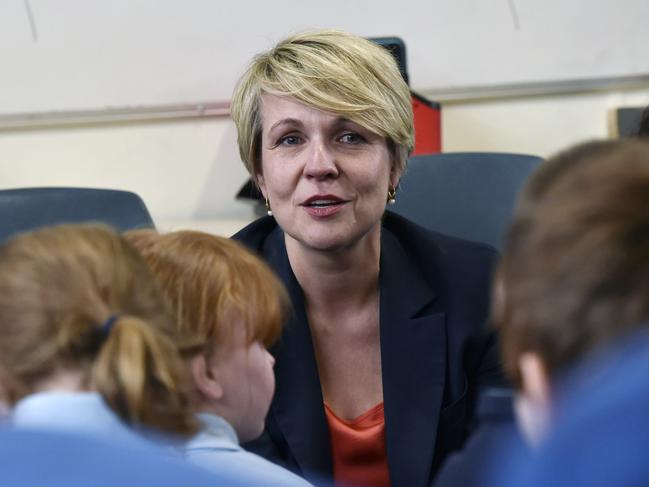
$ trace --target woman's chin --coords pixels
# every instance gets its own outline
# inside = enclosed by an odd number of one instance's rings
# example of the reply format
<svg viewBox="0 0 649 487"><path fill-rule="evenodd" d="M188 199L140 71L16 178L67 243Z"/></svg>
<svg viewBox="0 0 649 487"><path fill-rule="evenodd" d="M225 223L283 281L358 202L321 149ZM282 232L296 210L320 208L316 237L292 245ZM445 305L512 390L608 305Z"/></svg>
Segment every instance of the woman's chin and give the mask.
<svg viewBox="0 0 649 487"><path fill-rule="evenodd" d="M337 252L352 249L359 243L371 235L380 236L380 220L373 224L366 226L357 220L352 222L348 221L328 222L328 224L306 222L301 225L297 224L283 226L287 239L287 246L299 247L310 250L325 252ZM373 229L378 230L373 233ZM289 244L289 240L294 241Z"/></svg>
<svg viewBox="0 0 649 487"><path fill-rule="evenodd" d="M367 236L367 232L356 232L317 232L304 235L291 235L287 234L287 239L293 240L294 247L299 247L306 250L334 253L353 249L363 238ZM287 242L288 246L293 245Z"/></svg>
<svg viewBox="0 0 649 487"><path fill-rule="evenodd" d="M321 252L336 251L349 245L349 236L344 234L342 235L324 231L319 231L306 234L295 233L291 234L286 231L288 246L292 246L315 251L323 251ZM289 240L294 241L289 243Z"/></svg>
<svg viewBox="0 0 649 487"><path fill-rule="evenodd" d="M322 237L311 238L304 240L306 241L301 242L303 246L313 250L324 252L334 252L348 246L347 239L336 238L329 236L324 236Z"/></svg>

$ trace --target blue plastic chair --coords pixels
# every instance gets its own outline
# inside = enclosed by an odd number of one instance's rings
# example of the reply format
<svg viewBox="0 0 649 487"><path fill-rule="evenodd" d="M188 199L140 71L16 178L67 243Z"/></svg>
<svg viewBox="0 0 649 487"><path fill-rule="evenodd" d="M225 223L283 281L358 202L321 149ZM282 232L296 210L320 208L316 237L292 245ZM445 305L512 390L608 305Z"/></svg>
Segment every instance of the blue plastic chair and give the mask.
<svg viewBox="0 0 649 487"><path fill-rule="evenodd" d="M50 188L27 188L0 190L0 241L3 241L15 234L45 226L66 223L101 222L112 226L121 231L137 228L154 227L154 223L144 203L139 196L132 192L106 189L54 187Z"/></svg>
<svg viewBox="0 0 649 487"><path fill-rule="evenodd" d="M528 155L499 153L442 153L411 158L400 183L395 204L389 209L431 230L473 241L486 243L500 250L503 236L511 217L518 193L530 174L541 161L540 157Z"/></svg>

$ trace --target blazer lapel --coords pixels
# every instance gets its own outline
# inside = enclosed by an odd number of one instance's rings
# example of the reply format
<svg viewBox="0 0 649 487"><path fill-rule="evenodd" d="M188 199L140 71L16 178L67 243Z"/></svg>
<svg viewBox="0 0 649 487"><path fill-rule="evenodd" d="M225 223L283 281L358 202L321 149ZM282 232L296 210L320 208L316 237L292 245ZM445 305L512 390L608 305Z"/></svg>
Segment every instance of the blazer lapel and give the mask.
<svg viewBox="0 0 649 487"><path fill-rule="evenodd" d="M304 305L303 293L292 271L287 255L282 232L278 228L269 238L269 244L264 252L267 261L286 285L293 305L293 313L286 325L280 342L274 347L273 352L276 358L275 374L276 380L276 392L271 411L284 435L291 452L302 471L308 479L313 474L315 479L331 475L333 469L328 427L326 421L321 390L311 335Z"/></svg>
<svg viewBox="0 0 649 487"><path fill-rule="evenodd" d="M380 285L380 327L383 387L386 434L386 446L392 487L415 487L428 485L434 454L439 415L442 403L445 379L446 347L445 313L430 306L436 298L436 294L406 254L396 237L384 228L382 234Z"/></svg>

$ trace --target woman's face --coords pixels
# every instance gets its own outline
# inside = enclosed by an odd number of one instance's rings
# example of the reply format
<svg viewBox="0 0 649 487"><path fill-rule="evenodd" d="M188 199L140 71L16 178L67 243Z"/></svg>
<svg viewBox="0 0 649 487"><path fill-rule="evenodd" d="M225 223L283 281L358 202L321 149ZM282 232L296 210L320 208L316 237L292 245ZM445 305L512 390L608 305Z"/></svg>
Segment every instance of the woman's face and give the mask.
<svg viewBox="0 0 649 487"><path fill-rule="evenodd" d="M262 124L261 157L262 174L257 175L261 190L268 199L275 218L288 237L302 246L317 250L339 250L353 245L368 235L378 234L386 203L388 188L396 186L399 175L392 171L391 155L385 138L337 115L306 106L293 98L264 94L262 98L261 111Z"/></svg>

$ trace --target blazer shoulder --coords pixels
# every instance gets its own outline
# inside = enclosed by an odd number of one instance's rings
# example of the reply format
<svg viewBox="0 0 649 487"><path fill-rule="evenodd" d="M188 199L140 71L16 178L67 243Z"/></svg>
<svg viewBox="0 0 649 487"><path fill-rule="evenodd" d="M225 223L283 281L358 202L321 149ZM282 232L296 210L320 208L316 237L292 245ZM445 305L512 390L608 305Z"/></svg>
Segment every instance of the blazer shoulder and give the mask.
<svg viewBox="0 0 649 487"><path fill-rule="evenodd" d="M420 262L432 261L437 265L451 271L471 268L475 270L486 268L490 274L499 256L497 250L488 244L470 241L429 230L405 218L391 212L386 212L383 223L384 227L396 236L402 245L415 261Z"/></svg>
<svg viewBox="0 0 649 487"><path fill-rule="evenodd" d="M252 222L234 234L231 238L240 242L250 249L258 253L261 253L264 243L267 238L278 226L274 218L270 216L264 216Z"/></svg>

